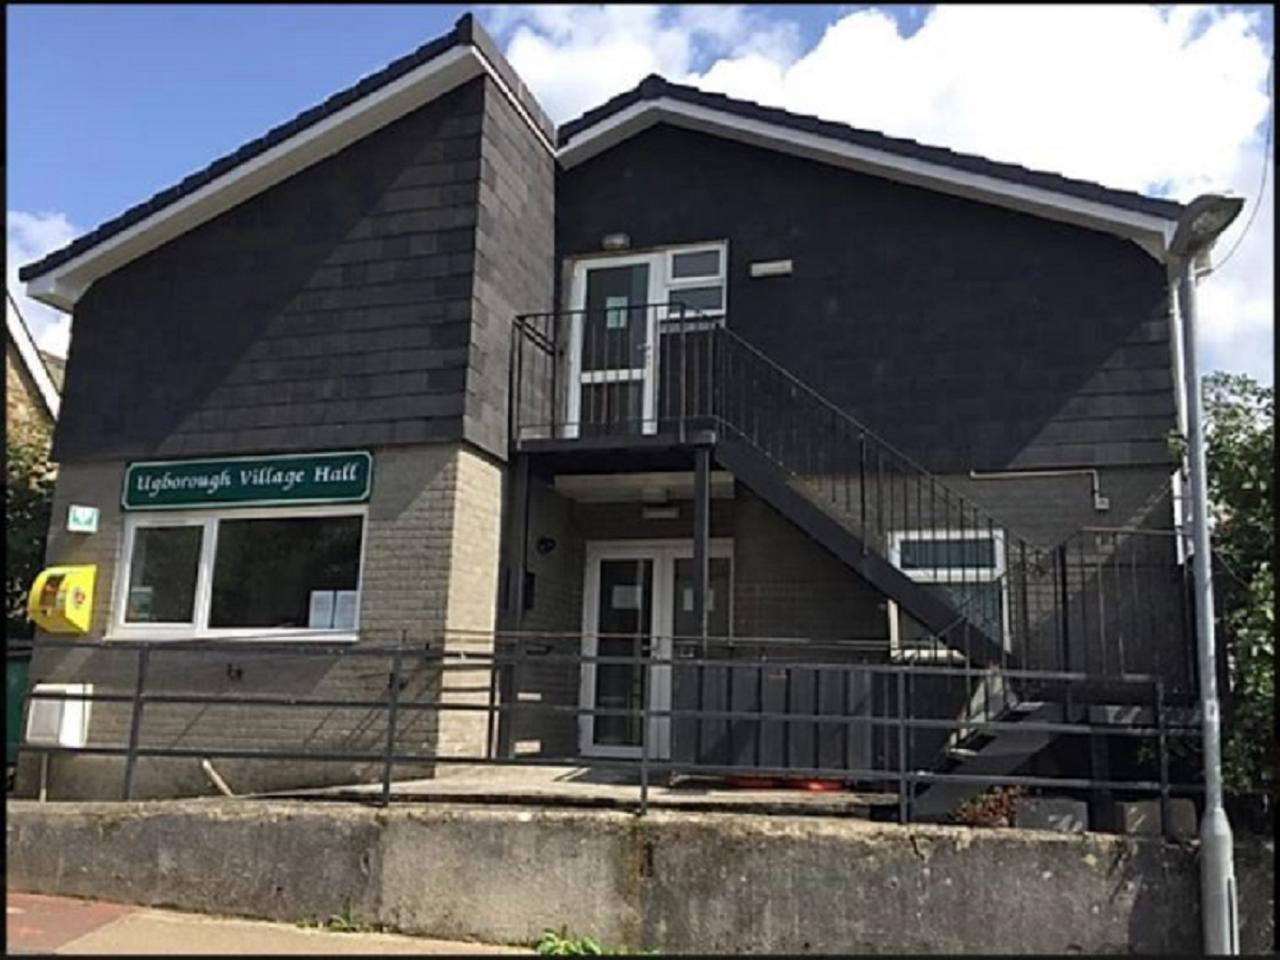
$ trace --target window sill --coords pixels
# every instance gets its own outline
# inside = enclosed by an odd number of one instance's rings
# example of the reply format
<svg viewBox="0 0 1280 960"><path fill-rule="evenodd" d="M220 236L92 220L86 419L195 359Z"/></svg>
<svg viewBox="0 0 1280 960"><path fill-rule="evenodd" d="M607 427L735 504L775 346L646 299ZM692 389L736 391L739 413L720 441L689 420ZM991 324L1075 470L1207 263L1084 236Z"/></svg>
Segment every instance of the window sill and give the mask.
<svg viewBox="0 0 1280 960"><path fill-rule="evenodd" d="M281 632L277 634L266 632L256 632L251 634L235 633L183 633L163 631L135 631L123 630L102 636L103 643L145 641L158 643L199 642L216 642L225 641L246 643L287 644L295 643L308 644L324 643L353 644L359 640L358 632L346 631Z"/></svg>

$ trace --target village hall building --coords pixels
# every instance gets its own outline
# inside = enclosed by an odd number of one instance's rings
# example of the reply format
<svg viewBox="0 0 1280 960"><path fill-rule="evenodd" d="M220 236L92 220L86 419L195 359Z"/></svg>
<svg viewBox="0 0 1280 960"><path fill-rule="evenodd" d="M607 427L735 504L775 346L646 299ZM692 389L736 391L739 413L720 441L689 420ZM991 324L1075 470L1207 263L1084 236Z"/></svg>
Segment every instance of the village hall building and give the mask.
<svg viewBox="0 0 1280 960"><path fill-rule="evenodd" d="M1052 733L1052 723L1139 715L1153 703L1193 705L1195 682L1181 531L1182 465L1166 438L1183 427L1181 335L1170 242L1187 206L709 93L654 76L557 129L478 23L465 15L452 30L19 271L29 295L75 318L52 454L59 466L46 563L57 571L32 601L41 629L30 681L118 697L92 702L57 749L20 756L17 792L54 798L119 798L126 769L133 798L211 794L219 777L238 793L377 781L382 764L352 758L388 740L388 710L367 705L397 695L397 776L427 776L450 759L665 764L664 770L793 770L868 783L885 771L918 771L919 813L941 816L979 788L929 782L928 771L1121 774L1133 757ZM960 723L982 715L1028 731L913 728L910 737L857 718L913 715ZM1133 676L1147 678L1137 699L1119 689ZM402 649L400 663L359 654Z"/></svg>

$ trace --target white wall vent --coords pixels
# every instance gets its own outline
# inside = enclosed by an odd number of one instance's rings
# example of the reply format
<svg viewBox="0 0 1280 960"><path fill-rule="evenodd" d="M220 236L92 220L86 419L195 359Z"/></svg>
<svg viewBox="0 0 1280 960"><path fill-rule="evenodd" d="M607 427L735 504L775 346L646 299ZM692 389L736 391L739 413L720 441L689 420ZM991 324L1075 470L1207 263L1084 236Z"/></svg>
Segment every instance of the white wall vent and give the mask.
<svg viewBox="0 0 1280 960"><path fill-rule="evenodd" d="M46 746L82 747L87 744L89 725L91 701L72 699L36 699L36 695L47 692L84 696L93 696L93 684L61 684L41 683L34 686L29 703L25 739L28 743Z"/></svg>
<svg viewBox="0 0 1280 960"><path fill-rule="evenodd" d="M754 278L778 276L788 276L792 274L793 268L792 260L786 258L785 260L763 261L757 261L749 264L749 275Z"/></svg>

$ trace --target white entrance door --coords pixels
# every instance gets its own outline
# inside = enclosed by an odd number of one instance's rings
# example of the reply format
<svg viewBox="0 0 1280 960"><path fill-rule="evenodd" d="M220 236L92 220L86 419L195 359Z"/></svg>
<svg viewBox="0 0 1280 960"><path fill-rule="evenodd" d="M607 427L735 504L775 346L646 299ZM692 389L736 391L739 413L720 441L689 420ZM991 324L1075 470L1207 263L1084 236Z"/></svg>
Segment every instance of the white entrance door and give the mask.
<svg viewBox="0 0 1280 960"><path fill-rule="evenodd" d="M653 305L661 298L660 259L655 253L576 263L570 297L572 312L569 391L566 435L571 438L598 434L654 433L656 429L656 397L658 317Z"/></svg>
<svg viewBox="0 0 1280 960"><path fill-rule="evenodd" d="M691 541L637 541L588 542L583 607L583 652L586 657L635 657L636 662L582 664L579 702L586 709L636 711L629 714L581 715L579 725L580 750L585 756L641 757L643 749L643 704L656 711L672 709L672 637L692 636L693 565ZM710 545L711 586L710 636L728 636L731 622L731 540L713 540ZM648 756L659 760L671 754L671 718L652 717L647 730ZM652 658L659 662L652 665L641 663L638 658Z"/></svg>

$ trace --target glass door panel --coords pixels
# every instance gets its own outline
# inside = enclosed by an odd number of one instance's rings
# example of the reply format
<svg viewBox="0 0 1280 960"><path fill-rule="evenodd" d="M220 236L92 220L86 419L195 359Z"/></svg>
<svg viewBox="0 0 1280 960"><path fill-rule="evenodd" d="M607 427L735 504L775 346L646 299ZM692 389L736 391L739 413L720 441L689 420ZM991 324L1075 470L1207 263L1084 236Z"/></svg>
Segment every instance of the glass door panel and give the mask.
<svg viewBox="0 0 1280 960"><path fill-rule="evenodd" d="M599 566L597 616L597 657L645 657L650 654L653 604L654 562L650 559L601 559ZM647 693L644 667L640 662L614 664L602 663L596 664L594 705L597 709L634 710L632 715L598 715L594 717L592 743L597 746L620 747L640 747L643 722L641 712Z"/></svg>
<svg viewBox="0 0 1280 960"><path fill-rule="evenodd" d="M648 308L654 266L648 260L621 265L594 267L582 266L576 281L580 289L581 312L577 316L576 374L573 379L569 421L575 436L648 433L653 431L653 378L655 319Z"/></svg>

